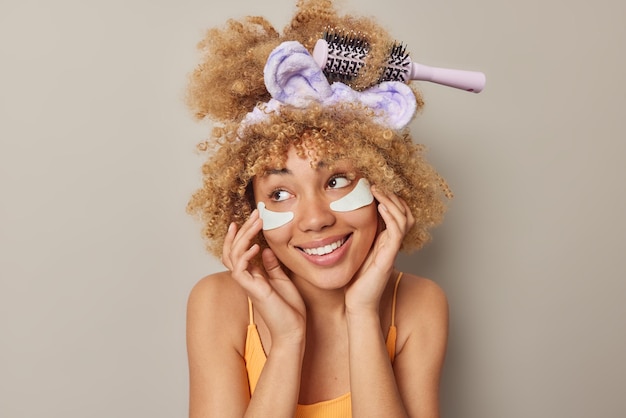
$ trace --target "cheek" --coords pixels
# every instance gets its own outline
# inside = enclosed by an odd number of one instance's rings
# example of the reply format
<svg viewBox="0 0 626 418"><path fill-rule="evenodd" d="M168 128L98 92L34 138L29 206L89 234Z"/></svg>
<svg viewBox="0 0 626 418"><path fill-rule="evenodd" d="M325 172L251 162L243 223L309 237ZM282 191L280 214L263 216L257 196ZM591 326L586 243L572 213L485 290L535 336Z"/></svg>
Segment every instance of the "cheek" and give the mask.
<svg viewBox="0 0 626 418"><path fill-rule="evenodd" d="M373 239L380 231L384 225L381 218L379 216L377 209L377 203L375 202L366 207L345 214L350 223L352 223L357 229L361 231L364 236L371 237Z"/></svg>
<svg viewBox="0 0 626 418"><path fill-rule="evenodd" d="M268 245L273 251L278 252L280 251L280 247L288 243L291 235L289 228L277 228L275 229L262 231L264 237Z"/></svg>

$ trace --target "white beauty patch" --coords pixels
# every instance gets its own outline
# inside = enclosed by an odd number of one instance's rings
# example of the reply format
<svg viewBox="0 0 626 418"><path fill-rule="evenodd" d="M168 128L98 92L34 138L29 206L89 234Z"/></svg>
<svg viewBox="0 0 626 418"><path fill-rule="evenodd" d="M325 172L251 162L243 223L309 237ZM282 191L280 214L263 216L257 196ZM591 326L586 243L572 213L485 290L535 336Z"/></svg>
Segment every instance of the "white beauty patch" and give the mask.
<svg viewBox="0 0 626 418"><path fill-rule="evenodd" d="M330 207L333 211L340 212L346 212L355 210L368 205L373 202L374 198L371 192L369 183L365 178L361 178L352 191L340 199L330 203Z"/></svg>
<svg viewBox="0 0 626 418"><path fill-rule="evenodd" d="M259 211L259 215L263 222L263 230L269 230L273 229L278 228L290 222L294 217L294 212L277 212L271 211L265 208L265 204L262 202L260 202L256 205Z"/></svg>

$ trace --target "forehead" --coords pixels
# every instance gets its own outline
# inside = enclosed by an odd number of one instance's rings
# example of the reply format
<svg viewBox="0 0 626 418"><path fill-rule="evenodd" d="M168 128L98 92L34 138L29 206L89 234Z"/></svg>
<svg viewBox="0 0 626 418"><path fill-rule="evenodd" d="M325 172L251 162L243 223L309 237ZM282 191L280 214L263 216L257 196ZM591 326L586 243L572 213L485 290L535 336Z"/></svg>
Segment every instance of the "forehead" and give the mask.
<svg viewBox="0 0 626 418"><path fill-rule="evenodd" d="M333 170L339 168L346 170L352 170L355 166L350 159L338 155L325 152L323 153L305 146L300 147L290 146L286 152L270 157L267 162L258 170L258 174L264 175L282 171L290 171L306 169L323 170Z"/></svg>

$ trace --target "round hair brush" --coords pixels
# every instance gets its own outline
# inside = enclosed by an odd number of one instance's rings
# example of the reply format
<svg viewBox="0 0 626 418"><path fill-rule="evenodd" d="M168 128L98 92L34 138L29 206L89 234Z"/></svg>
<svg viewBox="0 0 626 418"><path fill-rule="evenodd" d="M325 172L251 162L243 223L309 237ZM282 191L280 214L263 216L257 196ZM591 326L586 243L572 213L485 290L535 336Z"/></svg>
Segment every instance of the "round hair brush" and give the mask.
<svg viewBox="0 0 626 418"><path fill-rule="evenodd" d="M401 81L407 83L411 80L428 81L476 93L481 92L485 85L486 77L482 72L460 70L434 67L412 62L404 45L395 43L390 49L388 61L378 81ZM339 81L347 84L358 76L359 70L364 66L369 50L367 42L353 35L348 35L326 32L323 39L318 39L312 55L330 82Z"/></svg>

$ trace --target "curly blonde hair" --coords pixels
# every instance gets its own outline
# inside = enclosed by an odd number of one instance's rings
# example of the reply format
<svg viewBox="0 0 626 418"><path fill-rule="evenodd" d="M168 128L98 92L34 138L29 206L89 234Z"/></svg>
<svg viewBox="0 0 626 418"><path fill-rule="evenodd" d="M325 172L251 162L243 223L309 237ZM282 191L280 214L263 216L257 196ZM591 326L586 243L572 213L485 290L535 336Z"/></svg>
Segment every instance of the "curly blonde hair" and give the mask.
<svg viewBox="0 0 626 418"><path fill-rule="evenodd" d="M211 152L202 169L203 186L192 195L187 207L188 212L199 217L203 224L203 232L209 252L220 257L228 225L232 222L241 225L250 215L255 206L251 185L252 178L285 163L288 150L294 146L300 156L309 156L314 163L332 164L340 160L350 161L356 170L384 192L396 194L407 202L416 220L416 224L403 239L402 250L409 251L421 248L430 238L429 230L442 221L450 191L446 183L425 159L423 146L414 144L408 130L395 131L374 122L372 111L353 103L325 106L313 105L303 110L283 105L279 112L273 112L261 123L241 125L241 121L257 104L271 99L263 81L263 68L270 52L283 41L295 39L311 51L316 41L330 28L348 29L365 38L372 49L364 69L350 86L355 89L363 89L376 83L392 41L387 32L370 19L351 16L339 16L330 0L300 0L294 17L281 34L263 17L246 17L241 21L229 20L224 28L211 28L199 46L204 53L201 63L191 75L188 91L188 104L198 119L208 118L216 122L210 137L200 148ZM419 109L423 104L421 96L414 88ZM267 246L260 233L256 243Z"/></svg>

